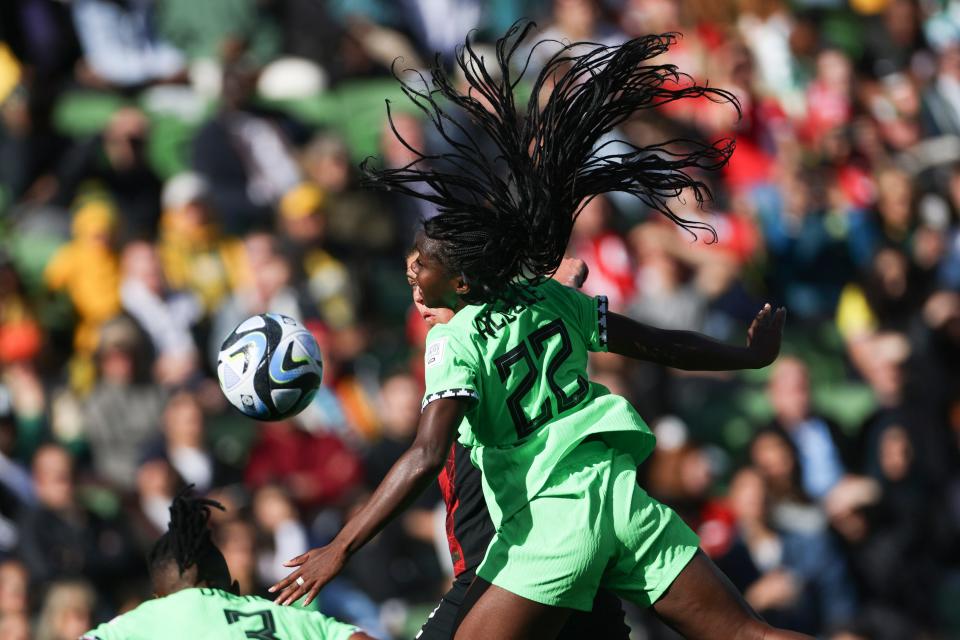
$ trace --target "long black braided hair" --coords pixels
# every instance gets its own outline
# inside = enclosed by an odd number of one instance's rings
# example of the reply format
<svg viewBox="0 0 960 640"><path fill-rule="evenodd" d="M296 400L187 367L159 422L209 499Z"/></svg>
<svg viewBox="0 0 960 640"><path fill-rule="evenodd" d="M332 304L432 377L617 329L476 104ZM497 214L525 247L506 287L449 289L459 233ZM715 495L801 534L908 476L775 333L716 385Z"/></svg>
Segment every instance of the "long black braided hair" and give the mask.
<svg viewBox="0 0 960 640"><path fill-rule="evenodd" d="M209 522L212 508L226 510L222 504L214 500L193 496L193 484L177 493L170 507L170 519L167 531L156 542L146 558L152 576L172 562L176 562L181 577L190 566L197 566L197 582L206 582L218 586L225 586L229 584L229 575L222 554L212 540Z"/></svg>
<svg viewBox="0 0 960 640"><path fill-rule="evenodd" d="M734 140L726 139L713 143L681 138L643 147L619 140L630 151L615 153L600 139L636 111L655 108L683 98L699 97L740 107L734 95L724 90L699 85L671 64L643 64L667 51L676 38L675 34L649 35L613 47L594 43L559 44L559 50L549 57L532 84L530 101L520 109L514 95L540 42L530 49L518 73L514 73L514 58L535 25L520 20L496 44L495 60L489 62L476 52L468 36L454 59L469 89L461 93L437 56L431 69L431 87L420 73L417 85L397 76L407 97L428 117L449 149L436 155L413 147L397 132L388 100L388 115L394 135L418 159L400 168L375 168L368 160L361 164L367 185L424 199L436 205L440 214L424 223L423 234L435 242L437 257L451 274L461 276L471 289L462 297L470 304L507 299L514 283L534 283L556 272L564 255L575 219L584 203L601 193L627 191L690 232L706 231L715 240L716 232L706 223L681 218L672 211L668 202L688 189L699 204L711 195L707 186L693 175L698 171L720 169L733 153ZM483 154L480 135L497 148L496 158ZM472 132L449 107L460 109L480 132ZM496 64L495 74L485 65Z"/></svg>

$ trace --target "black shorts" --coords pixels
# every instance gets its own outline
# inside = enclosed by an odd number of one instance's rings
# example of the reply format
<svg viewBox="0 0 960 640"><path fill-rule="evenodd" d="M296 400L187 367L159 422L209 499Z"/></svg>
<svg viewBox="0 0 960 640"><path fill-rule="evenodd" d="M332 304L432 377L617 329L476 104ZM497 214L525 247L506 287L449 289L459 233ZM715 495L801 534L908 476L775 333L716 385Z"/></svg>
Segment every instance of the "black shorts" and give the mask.
<svg viewBox="0 0 960 640"><path fill-rule="evenodd" d="M625 615L619 599L614 594L601 589L595 598L592 612L574 611L558 636L558 640L581 640L585 638L603 638L607 640L629 640L630 629L625 622ZM458 577L451 588L443 597L417 635L415 640L452 640L460 607L474 578L474 571L468 571Z"/></svg>

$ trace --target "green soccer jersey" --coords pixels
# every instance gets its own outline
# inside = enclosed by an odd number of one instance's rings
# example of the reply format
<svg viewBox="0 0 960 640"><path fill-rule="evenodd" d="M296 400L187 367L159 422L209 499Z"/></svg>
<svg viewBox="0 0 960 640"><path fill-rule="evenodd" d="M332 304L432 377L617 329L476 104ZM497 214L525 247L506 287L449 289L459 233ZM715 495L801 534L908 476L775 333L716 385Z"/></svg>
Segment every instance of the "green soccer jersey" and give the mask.
<svg viewBox="0 0 960 640"><path fill-rule="evenodd" d="M219 589L191 588L182 590L165 597L145 602L136 608L86 633L80 640L185 640L189 639L284 640L345 640L359 631L356 627L342 623L318 613L289 606L285 607L255 596L237 596Z"/></svg>
<svg viewBox="0 0 960 640"><path fill-rule="evenodd" d="M458 312L448 324L435 326L428 334L425 355L426 390L422 406L443 398L463 398L472 402L459 429L459 441L471 449L472 462L482 470L485 497L495 526L529 501L542 487L556 463L589 434L604 433L639 462L653 449L654 435L628 402L587 378L588 351L606 351L606 297L592 298L549 279L538 286L525 288L521 300L513 306L469 305Z"/></svg>

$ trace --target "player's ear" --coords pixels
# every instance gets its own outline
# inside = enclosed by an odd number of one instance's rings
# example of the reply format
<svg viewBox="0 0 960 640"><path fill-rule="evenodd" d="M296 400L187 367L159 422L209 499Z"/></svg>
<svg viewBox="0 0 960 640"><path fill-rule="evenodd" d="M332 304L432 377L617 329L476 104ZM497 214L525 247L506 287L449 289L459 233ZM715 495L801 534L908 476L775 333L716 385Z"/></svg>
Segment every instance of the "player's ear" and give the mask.
<svg viewBox="0 0 960 640"><path fill-rule="evenodd" d="M457 295L462 296L466 294L470 291L470 285L466 281L462 274L453 279L453 283L454 289Z"/></svg>

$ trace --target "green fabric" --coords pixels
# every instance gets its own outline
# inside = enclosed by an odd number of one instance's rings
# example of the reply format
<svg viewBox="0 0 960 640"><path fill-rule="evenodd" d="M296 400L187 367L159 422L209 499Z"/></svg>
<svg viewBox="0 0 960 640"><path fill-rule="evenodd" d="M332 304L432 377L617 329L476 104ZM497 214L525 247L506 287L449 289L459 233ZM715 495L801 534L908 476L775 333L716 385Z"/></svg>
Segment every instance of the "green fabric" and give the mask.
<svg viewBox="0 0 960 640"><path fill-rule="evenodd" d="M394 78L384 79L371 79L350 81L339 84L336 89L308 98L288 100L262 101L266 105L272 106L288 113L307 124L318 127L330 127L342 135L350 151L352 160L358 162L372 155L379 155L381 138L384 134L387 113L385 101L389 100L394 113L421 114L403 94L399 84Z"/></svg>
<svg viewBox="0 0 960 640"><path fill-rule="evenodd" d="M247 42L245 56L252 62L263 65L276 57L280 50L280 32L275 23L257 9L257 3L245 0L165 0L158 4L157 16L160 33L191 60L202 58L221 59L225 40L232 37Z"/></svg>
<svg viewBox="0 0 960 640"><path fill-rule="evenodd" d="M442 398L457 397L473 401L460 428L459 441L471 449L472 462L482 470L485 498L495 525L522 507L540 488L556 464L589 433L624 432L627 441L623 445L642 461L654 446L653 434L626 399L612 394L604 387L587 380L588 351L606 351L606 299L589 297L549 279L541 285L525 289L524 301L510 308L473 305L460 310L448 324L435 326L428 335L425 353L425 405ZM489 311L490 323L481 322Z"/></svg>
<svg viewBox="0 0 960 640"><path fill-rule="evenodd" d="M345 640L358 631L356 627L342 623L318 613L294 607L283 607L257 596L236 596L220 590L193 588L183 590L166 597L148 601L129 612L86 633L80 640L146 640L178 638L230 639L267 638L274 640Z"/></svg>
<svg viewBox="0 0 960 640"><path fill-rule="evenodd" d="M479 576L508 591L543 604L590 611L597 589L603 587L641 606L651 606L669 586L698 550L699 539L671 509L649 497L636 482L636 457L610 447L604 441L592 440L580 445L559 463L542 489L523 509L504 521L498 529L478 570Z"/></svg>
<svg viewBox="0 0 960 640"><path fill-rule="evenodd" d="M198 128L197 124L185 122L177 117L168 115L152 115L150 125L150 135L147 148L147 155L150 165L162 179L167 179L182 171L188 170L190 162L189 153L191 142Z"/></svg>
<svg viewBox="0 0 960 640"><path fill-rule="evenodd" d="M58 100L54 110L53 117L54 126L59 132L72 137L83 137L95 135L104 129L113 113L120 108L129 104L128 100L115 94L91 90L66 91Z"/></svg>

